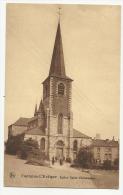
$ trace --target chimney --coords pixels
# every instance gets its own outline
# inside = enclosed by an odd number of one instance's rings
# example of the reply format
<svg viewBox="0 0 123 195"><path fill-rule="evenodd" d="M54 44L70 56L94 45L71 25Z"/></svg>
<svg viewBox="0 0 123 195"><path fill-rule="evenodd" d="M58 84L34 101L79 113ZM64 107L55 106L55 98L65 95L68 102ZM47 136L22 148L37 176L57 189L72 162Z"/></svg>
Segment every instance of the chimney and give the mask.
<svg viewBox="0 0 123 195"><path fill-rule="evenodd" d="M115 140L113 135L112 141L116 141Z"/></svg>
<svg viewBox="0 0 123 195"><path fill-rule="evenodd" d="M100 133L99 135L97 132L95 139L101 139Z"/></svg>

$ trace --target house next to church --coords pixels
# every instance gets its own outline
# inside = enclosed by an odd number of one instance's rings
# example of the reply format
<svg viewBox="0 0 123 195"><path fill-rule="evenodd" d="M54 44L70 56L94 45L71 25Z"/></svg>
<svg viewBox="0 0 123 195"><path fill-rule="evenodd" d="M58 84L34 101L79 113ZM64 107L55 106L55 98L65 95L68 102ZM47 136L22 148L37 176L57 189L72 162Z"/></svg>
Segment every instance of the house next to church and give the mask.
<svg viewBox="0 0 123 195"><path fill-rule="evenodd" d="M113 164L116 159L119 159L119 142L115 140L114 141L114 137L112 140L106 139L105 140L99 139L95 139L92 141L91 150L93 153L93 155L95 163L99 165L99 164L103 164L105 160L110 160L112 163Z"/></svg>
<svg viewBox="0 0 123 195"><path fill-rule="evenodd" d="M38 109L36 104L35 109L34 116L31 118L20 118L13 124L8 127L8 137L11 137L11 135L17 135L22 133L26 133L25 134L24 140L31 138L37 140L40 146L40 150L46 154L51 160L53 156L58 159L63 157L68 158L75 159L77 152L82 146L86 146L90 145L92 141L91 137L88 136L73 128L73 114L71 109L72 91L72 84L73 80L66 75L64 59L62 43L61 31L60 26L60 21L58 24L55 41L52 57L49 73L48 77L42 82L43 86L43 98L40 103L39 107Z"/></svg>

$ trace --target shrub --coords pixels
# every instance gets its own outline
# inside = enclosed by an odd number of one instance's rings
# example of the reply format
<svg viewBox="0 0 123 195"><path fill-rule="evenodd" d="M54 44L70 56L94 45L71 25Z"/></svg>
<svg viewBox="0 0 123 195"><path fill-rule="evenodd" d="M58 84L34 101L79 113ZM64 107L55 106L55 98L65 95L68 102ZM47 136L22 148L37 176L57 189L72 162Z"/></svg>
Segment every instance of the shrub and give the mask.
<svg viewBox="0 0 123 195"><path fill-rule="evenodd" d="M114 161L113 168L116 170L120 169L119 168L119 158L116 158Z"/></svg>
<svg viewBox="0 0 123 195"><path fill-rule="evenodd" d="M92 167L94 169L99 169L97 170L102 169L103 169L103 164L94 164L93 162Z"/></svg>
<svg viewBox="0 0 123 195"><path fill-rule="evenodd" d="M114 161L114 165L119 166L119 158L116 158Z"/></svg>
<svg viewBox="0 0 123 195"><path fill-rule="evenodd" d="M34 165L39 166L43 166L50 167L50 162L45 160L33 158L32 158L28 160L27 160L26 164Z"/></svg>
<svg viewBox="0 0 123 195"><path fill-rule="evenodd" d="M107 170L111 170L112 169L111 160L105 160L103 163L103 169Z"/></svg>
<svg viewBox="0 0 123 195"><path fill-rule="evenodd" d="M21 145L19 152L18 150L18 155L21 159L25 159L35 157L39 155L39 149L38 142L34 140L33 141L30 137L28 140L24 141L23 142Z"/></svg>
<svg viewBox="0 0 123 195"><path fill-rule="evenodd" d="M69 165L71 166L69 167L78 168L78 164L72 163L74 164Z"/></svg>

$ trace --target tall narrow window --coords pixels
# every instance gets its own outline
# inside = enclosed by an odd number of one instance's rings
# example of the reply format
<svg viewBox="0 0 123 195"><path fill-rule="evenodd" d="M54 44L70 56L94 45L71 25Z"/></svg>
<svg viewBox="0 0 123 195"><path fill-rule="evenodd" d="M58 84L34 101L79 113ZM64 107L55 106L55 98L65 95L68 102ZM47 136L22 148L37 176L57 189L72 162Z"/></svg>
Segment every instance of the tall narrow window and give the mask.
<svg viewBox="0 0 123 195"><path fill-rule="evenodd" d="M45 149L45 138L42 138L40 143L40 147L43 152Z"/></svg>
<svg viewBox="0 0 123 195"><path fill-rule="evenodd" d="M77 151L78 147L78 145L77 140L74 140L73 145L73 150L76 151Z"/></svg>
<svg viewBox="0 0 123 195"><path fill-rule="evenodd" d="M64 88L65 88L63 83L60 83L58 86L58 94L63 95L64 95Z"/></svg>
<svg viewBox="0 0 123 195"><path fill-rule="evenodd" d="M61 134L63 133L63 114L61 112L58 116L58 133Z"/></svg>

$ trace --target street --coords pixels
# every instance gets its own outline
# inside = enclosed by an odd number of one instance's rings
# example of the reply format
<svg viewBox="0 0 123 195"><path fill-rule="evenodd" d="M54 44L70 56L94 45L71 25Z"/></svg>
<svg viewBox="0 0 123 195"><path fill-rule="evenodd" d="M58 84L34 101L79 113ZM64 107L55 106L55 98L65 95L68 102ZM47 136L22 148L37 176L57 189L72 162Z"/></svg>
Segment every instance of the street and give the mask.
<svg viewBox="0 0 123 195"><path fill-rule="evenodd" d="M32 187L57 187L76 188L97 188L94 184L92 176L87 172L75 169L70 167L69 164L65 164L61 166L58 163L50 167L38 166L25 164L26 160L17 159L17 157L15 156L5 155L5 175L4 180L5 186Z"/></svg>

